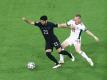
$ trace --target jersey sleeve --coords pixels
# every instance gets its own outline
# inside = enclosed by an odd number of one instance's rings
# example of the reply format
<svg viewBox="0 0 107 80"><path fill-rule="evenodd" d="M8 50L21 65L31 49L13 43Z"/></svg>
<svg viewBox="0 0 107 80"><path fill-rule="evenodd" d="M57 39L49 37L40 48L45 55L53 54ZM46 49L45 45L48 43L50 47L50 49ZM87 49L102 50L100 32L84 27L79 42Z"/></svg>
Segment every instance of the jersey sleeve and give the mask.
<svg viewBox="0 0 107 80"><path fill-rule="evenodd" d="M53 28L54 27L58 27L58 24L52 23Z"/></svg>
<svg viewBox="0 0 107 80"><path fill-rule="evenodd" d="M69 26L73 23L73 20L70 20L66 23L68 27Z"/></svg>
<svg viewBox="0 0 107 80"><path fill-rule="evenodd" d="M85 26L83 23L81 28L84 32L88 30Z"/></svg>
<svg viewBox="0 0 107 80"><path fill-rule="evenodd" d="M35 26L39 26L39 22L35 22L34 26L35 24Z"/></svg>

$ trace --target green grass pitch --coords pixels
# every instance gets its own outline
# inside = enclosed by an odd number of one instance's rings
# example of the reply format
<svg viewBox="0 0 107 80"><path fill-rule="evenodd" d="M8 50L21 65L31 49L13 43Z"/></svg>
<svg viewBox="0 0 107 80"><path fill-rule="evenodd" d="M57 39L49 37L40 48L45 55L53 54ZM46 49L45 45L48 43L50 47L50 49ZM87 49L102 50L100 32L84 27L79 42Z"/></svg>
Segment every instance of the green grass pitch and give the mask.
<svg viewBox="0 0 107 80"><path fill-rule="evenodd" d="M107 80L107 28L107 0L1 0L0 3L0 80ZM90 67L86 61L84 60L75 52L73 47L66 48L68 49L66 50L73 52L74 56L75 56L76 60L75 62L71 62L66 56L65 63L61 68L55 70L51 68L54 64L50 61L49 60L44 53L44 40L40 31L38 28L34 28L29 25L24 23L20 18L24 16L30 19L37 20L38 20L40 16L46 14L49 18L49 20L54 22L56 23L60 23L65 22L72 18L77 13L83 14L82 15L82 19L85 24L89 30L90 30L96 35L100 38L100 42L96 43L91 37L89 37L84 33L82 36L82 48L87 54L89 56L94 60L95 66L94 67ZM69 36L70 30L66 29L55 29L55 34L57 35L61 42ZM28 61L35 61L35 62L38 66L35 70L31 71L30 71L24 66L26 65ZM59 59L59 55L57 54L55 50L54 49L53 56L54 54L57 59Z"/></svg>

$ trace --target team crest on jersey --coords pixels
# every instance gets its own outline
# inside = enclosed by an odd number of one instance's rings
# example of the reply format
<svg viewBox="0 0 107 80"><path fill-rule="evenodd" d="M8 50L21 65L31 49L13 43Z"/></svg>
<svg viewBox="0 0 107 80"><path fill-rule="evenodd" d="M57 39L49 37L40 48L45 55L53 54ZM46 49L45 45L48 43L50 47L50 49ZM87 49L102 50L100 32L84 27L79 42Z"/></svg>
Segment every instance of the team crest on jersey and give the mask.
<svg viewBox="0 0 107 80"><path fill-rule="evenodd" d="M75 27L72 27L72 31L75 32Z"/></svg>

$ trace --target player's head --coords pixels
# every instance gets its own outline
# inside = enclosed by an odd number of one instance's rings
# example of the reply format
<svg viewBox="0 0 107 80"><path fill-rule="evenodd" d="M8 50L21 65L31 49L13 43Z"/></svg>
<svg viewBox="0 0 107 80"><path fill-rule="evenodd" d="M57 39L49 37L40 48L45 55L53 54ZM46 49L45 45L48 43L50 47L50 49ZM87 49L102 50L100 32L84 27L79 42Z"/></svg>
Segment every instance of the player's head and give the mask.
<svg viewBox="0 0 107 80"><path fill-rule="evenodd" d="M74 20L76 24L82 23L81 22L81 16L82 15L79 14L75 15Z"/></svg>
<svg viewBox="0 0 107 80"><path fill-rule="evenodd" d="M48 17L45 15L44 15L40 17L40 21L42 25L46 25L47 23Z"/></svg>

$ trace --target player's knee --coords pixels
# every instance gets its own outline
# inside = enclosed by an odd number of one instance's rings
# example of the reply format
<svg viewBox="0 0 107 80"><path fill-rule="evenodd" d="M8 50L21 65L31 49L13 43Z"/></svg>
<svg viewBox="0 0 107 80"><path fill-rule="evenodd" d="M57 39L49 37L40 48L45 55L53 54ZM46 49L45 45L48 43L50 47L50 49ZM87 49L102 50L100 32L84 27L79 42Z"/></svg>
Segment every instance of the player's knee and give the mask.
<svg viewBox="0 0 107 80"><path fill-rule="evenodd" d="M58 48L57 51L58 53L62 51L62 48Z"/></svg>
<svg viewBox="0 0 107 80"><path fill-rule="evenodd" d="M61 44L61 47L64 48L64 44Z"/></svg>
<svg viewBox="0 0 107 80"><path fill-rule="evenodd" d="M77 49L76 52L80 54L81 52L82 51Z"/></svg>
<svg viewBox="0 0 107 80"><path fill-rule="evenodd" d="M61 47L64 49L69 45L67 44L61 44Z"/></svg>
<svg viewBox="0 0 107 80"><path fill-rule="evenodd" d="M52 50L51 49L47 49L46 52L52 52Z"/></svg>
<svg viewBox="0 0 107 80"><path fill-rule="evenodd" d="M47 57L48 56L51 55L51 52L46 52Z"/></svg>
<svg viewBox="0 0 107 80"><path fill-rule="evenodd" d="M51 49L47 49L46 52L46 56L50 56L51 54L52 49L51 51Z"/></svg>

